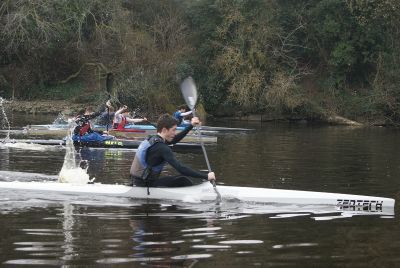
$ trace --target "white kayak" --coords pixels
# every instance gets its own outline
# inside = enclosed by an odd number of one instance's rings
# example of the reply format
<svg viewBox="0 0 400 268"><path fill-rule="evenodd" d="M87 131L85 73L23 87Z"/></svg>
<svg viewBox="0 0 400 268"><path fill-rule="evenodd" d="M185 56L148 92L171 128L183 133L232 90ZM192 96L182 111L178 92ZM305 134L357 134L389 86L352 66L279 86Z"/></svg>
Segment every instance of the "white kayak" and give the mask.
<svg viewBox="0 0 400 268"><path fill-rule="evenodd" d="M212 185L208 181L198 185L186 187L164 188L149 188L149 195L147 187L133 187L124 185L95 183L93 184L79 184L52 182L31 182L9 181L0 181L0 190L7 190L39 193L45 195L49 193L57 193L77 195L92 195L105 196L126 197L142 199L173 200L187 202L191 202L212 201L217 199L217 196ZM311 205L325 205L332 206L340 210L375 212L393 212L395 203L395 199L381 197L333 193L304 191L246 187L225 186L216 186L223 200L234 200L242 202L282 204Z"/></svg>

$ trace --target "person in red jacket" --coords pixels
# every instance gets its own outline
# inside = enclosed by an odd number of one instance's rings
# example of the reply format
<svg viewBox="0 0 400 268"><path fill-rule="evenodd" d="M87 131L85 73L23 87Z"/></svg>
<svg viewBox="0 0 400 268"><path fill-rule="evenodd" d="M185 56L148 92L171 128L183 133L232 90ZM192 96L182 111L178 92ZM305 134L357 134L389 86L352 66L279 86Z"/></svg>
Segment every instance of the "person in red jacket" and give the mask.
<svg viewBox="0 0 400 268"><path fill-rule="evenodd" d="M129 117L129 111L127 106L125 104L124 106L119 109L119 110L115 112L114 116L113 125L113 129L117 129L119 130L124 129L127 124L132 123L146 122L147 120L147 118L133 118Z"/></svg>
<svg viewBox="0 0 400 268"><path fill-rule="evenodd" d="M85 109L80 110L75 118L76 127L74 128L74 132L72 138L73 141L99 141L108 140L114 138L111 136L103 136L102 133L95 132L92 127L90 120L94 119L100 115L104 109L103 106L99 111L95 112L93 108L90 106ZM109 102L105 103L108 107Z"/></svg>

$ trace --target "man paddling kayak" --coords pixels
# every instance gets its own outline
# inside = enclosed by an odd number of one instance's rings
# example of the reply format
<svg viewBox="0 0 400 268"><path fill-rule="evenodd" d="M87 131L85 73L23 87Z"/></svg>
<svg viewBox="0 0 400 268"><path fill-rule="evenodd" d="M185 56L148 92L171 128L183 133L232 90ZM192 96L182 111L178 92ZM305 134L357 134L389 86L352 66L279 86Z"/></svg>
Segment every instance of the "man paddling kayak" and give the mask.
<svg viewBox="0 0 400 268"><path fill-rule="evenodd" d="M119 109L119 110L115 112L114 116L113 125L113 129L123 130L127 124L132 123L146 122L147 120L147 118L133 118L129 117L129 111L127 106L125 104L124 106Z"/></svg>
<svg viewBox="0 0 400 268"><path fill-rule="evenodd" d="M177 187L190 186L195 184L192 178L199 178L211 181L216 179L214 172L204 173L196 171L180 163L176 158L171 149L168 145L175 144L184 138L189 131L196 125L201 124L197 116L191 119L191 124L178 134L176 134L177 120L168 114L164 114L158 119L157 126L157 135L150 136L139 145L137 152L131 166L130 173L133 184L138 186L159 187ZM167 163L181 174L161 177L160 175L164 167Z"/></svg>
<svg viewBox="0 0 400 268"><path fill-rule="evenodd" d="M177 111L173 114L174 118L178 121L178 126L182 126L184 127L190 125L190 123L188 123L184 120L184 116L185 117L193 113L192 112L192 111L188 109L187 105L184 104L179 106Z"/></svg>
<svg viewBox="0 0 400 268"><path fill-rule="evenodd" d="M97 119L95 123L98 125L107 126L111 128L115 113L115 110L113 106L111 106L110 102L107 102L108 105L107 106L106 110L101 113Z"/></svg>
<svg viewBox="0 0 400 268"><path fill-rule="evenodd" d="M100 115L104 109L94 112L93 107L90 106L85 109L82 109L74 119L77 125L74 130L72 138L73 141L79 141L83 142L92 141L102 141L109 140L115 138L112 136L104 136L97 132L93 131L90 120L94 119ZM109 101L105 104L108 106L110 105Z"/></svg>

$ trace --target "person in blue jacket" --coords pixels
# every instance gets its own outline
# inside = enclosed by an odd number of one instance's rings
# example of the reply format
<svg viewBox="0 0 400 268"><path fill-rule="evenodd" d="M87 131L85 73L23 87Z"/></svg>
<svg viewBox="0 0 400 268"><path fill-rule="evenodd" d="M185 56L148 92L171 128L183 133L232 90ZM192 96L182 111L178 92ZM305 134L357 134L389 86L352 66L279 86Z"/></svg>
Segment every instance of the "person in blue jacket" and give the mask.
<svg viewBox="0 0 400 268"><path fill-rule="evenodd" d="M187 106L187 105L184 104L179 106L177 111L173 114L173 116L178 122L178 126L186 126L190 125L190 122L185 122L184 119L187 116L193 113L192 112Z"/></svg>

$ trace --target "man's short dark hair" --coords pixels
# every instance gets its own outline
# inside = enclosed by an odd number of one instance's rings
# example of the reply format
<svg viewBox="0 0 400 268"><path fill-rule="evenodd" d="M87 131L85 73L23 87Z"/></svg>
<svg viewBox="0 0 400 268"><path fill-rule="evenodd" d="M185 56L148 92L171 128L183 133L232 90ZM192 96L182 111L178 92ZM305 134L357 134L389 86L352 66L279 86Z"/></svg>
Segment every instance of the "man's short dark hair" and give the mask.
<svg viewBox="0 0 400 268"><path fill-rule="evenodd" d="M164 114L160 116L157 122L157 132L161 132L163 128L169 129L176 125L178 125L178 121L172 116L168 114Z"/></svg>
<svg viewBox="0 0 400 268"><path fill-rule="evenodd" d="M183 105L178 106L178 110L184 109L186 111L190 108L185 104L181 104Z"/></svg>

